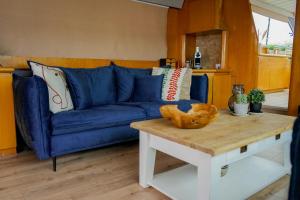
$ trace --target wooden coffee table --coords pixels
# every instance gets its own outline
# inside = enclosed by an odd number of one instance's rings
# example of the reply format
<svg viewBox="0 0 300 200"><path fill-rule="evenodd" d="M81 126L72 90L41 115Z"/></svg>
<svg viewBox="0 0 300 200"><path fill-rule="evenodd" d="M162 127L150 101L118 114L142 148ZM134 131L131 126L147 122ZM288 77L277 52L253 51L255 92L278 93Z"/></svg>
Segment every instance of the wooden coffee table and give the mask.
<svg viewBox="0 0 300 200"><path fill-rule="evenodd" d="M188 130L175 128L170 122L164 119L151 120L131 123L131 127L140 130L139 184L145 188L151 186L173 199L184 200L205 200L209 199L232 200L239 200L247 198L290 172L289 152L291 139L292 128L295 118L287 116L266 113L259 115L252 115L245 117L236 117L222 111L218 119L202 129L192 129ZM154 175L154 171L156 150L160 151L188 163L187 165L158 174ZM282 144L284 160L280 163L255 155L266 149L271 147L276 144ZM228 165L228 171L226 175L221 178L221 167Z"/></svg>

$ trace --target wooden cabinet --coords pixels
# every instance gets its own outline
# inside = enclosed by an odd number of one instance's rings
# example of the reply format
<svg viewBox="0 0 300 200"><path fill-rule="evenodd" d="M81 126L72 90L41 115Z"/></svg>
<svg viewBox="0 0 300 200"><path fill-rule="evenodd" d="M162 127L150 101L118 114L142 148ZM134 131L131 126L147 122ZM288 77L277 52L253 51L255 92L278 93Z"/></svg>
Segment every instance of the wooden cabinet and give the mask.
<svg viewBox="0 0 300 200"><path fill-rule="evenodd" d="M289 88L290 79L291 67L291 60L287 56L273 55L260 55L259 58L258 72L258 76L257 87L263 90L268 91L276 91Z"/></svg>
<svg viewBox="0 0 300 200"><path fill-rule="evenodd" d="M13 99L12 80L12 75L13 69L9 68L0 68L0 123L0 157L2 156L14 154L16 153L16 134L15 123Z"/></svg>
<svg viewBox="0 0 300 200"><path fill-rule="evenodd" d="M214 104L218 109L226 109L228 106L228 100L231 95L232 85L232 79L230 71L226 70L193 70L193 75L200 75L207 74L209 79L209 80L208 103Z"/></svg>
<svg viewBox="0 0 300 200"><path fill-rule="evenodd" d="M186 6L182 9L185 9L187 13L187 18L185 22L186 24L186 28L185 32L188 33L200 32L205 31L217 29L221 29L222 27L222 5L223 1L221 0L191 0L187 1Z"/></svg>
<svg viewBox="0 0 300 200"><path fill-rule="evenodd" d="M185 0L182 9L177 9L171 8L168 10L167 27L167 57L177 59L180 66L184 66L186 59L194 55L195 49L195 35L205 32L216 31L222 31L222 49L221 68L230 70L235 83L244 84L246 91L256 87L258 58L258 42L256 30L249 1L243 0Z"/></svg>

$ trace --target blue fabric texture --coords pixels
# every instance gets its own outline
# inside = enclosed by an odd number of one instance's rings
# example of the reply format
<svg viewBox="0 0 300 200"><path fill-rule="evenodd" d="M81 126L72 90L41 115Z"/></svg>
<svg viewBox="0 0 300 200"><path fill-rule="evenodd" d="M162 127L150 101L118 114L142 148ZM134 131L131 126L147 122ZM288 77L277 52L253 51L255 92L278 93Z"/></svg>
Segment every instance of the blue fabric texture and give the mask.
<svg viewBox="0 0 300 200"><path fill-rule="evenodd" d="M131 106L142 108L145 112L147 117L147 119L151 119L160 118L161 116L160 111L160 107L163 105L178 105L178 108L183 111L186 112L190 109L191 109L191 104L196 103L202 103L196 100L181 100L179 101L171 101L173 102L166 101L148 102L122 102L118 104L122 105Z"/></svg>
<svg viewBox="0 0 300 200"><path fill-rule="evenodd" d="M51 139L51 156L58 156L89 149L102 147L128 141L137 140L139 136L137 130L133 129L128 126L117 126L112 128L96 129L70 134L61 135L57 136L53 136Z"/></svg>
<svg viewBox="0 0 300 200"><path fill-rule="evenodd" d="M72 133L76 133L93 129L99 129L112 127L116 126L127 125L134 121L138 121L146 119L146 116L142 108L117 105L105 105L103 106L94 107L91 109L79 110L75 110L64 112L57 113L52 116L52 135L59 135Z"/></svg>
<svg viewBox="0 0 300 200"><path fill-rule="evenodd" d="M290 157L292 166L291 173L290 183L289 192L289 200L299 200L300 198L300 192L299 188L300 184L300 118L298 117L295 122L294 124L292 138L291 146L290 151Z"/></svg>
<svg viewBox="0 0 300 200"><path fill-rule="evenodd" d="M149 75L151 75L152 71L152 69L141 69L127 68L118 66L114 66L114 68L117 80L118 101L120 102L124 102L129 101L132 96L132 95L134 88L134 81L135 77L139 77Z"/></svg>
<svg viewBox="0 0 300 200"><path fill-rule="evenodd" d="M51 113L49 109L48 89L46 84L42 78L35 76L25 77L14 74L14 98L16 119L17 125L27 145L33 149L39 159L46 159L50 157L50 139L51 135L50 128L50 121Z"/></svg>
<svg viewBox="0 0 300 200"><path fill-rule="evenodd" d="M205 75L197 76L192 76L192 82L190 96L191 94L191 99L195 99L201 102L202 103L207 103L208 99L208 77L205 73Z"/></svg>
<svg viewBox="0 0 300 200"><path fill-rule="evenodd" d="M150 102L142 102L135 98L136 102L129 101L134 87L135 77L143 77L151 75L151 70L139 69L131 69L119 67L106 67L94 69L69 69L63 68L69 80L76 90L76 94L74 98L78 98L78 108L80 109L52 114L49 110L48 90L45 81L37 76L33 76L29 71L21 72L17 70L14 74L14 90L16 121L21 134L26 142L35 152L39 159L45 159L83 150L105 146L126 141L138 139L138 131L129 127L130 122L161 117L159 109L161 105L170 104L177 104L181 110L185 112L191 108L191 103L205 103L207 100L208 79L206 75L202 76L193 77L191 95L196 100L183 100L175 102L154 101ZM123 88L120 96L128 102L115 102L116 93L115 86L119 87L120 82L114 79L113 68L116 68L115 73L125 77L131 77L129 84L131 87L127 90ZM150 88L157 84L143 82L143 78L136 78L143 83L138 83L141 89L145 87ZM142 95L150 97L149 91L139 91ZM121 85L126 86L129 82L122 82Z"/></svg>
<svg viewBox="0 0 300 200"><path fill-rule="evenodd" d="M134 84L134 90L133 94L132 101L137 102L147 102L160 101L161 99L162 89L163 75L158 75L160 76L149 76L139 77L135 77Z"/></svg>
<svg viewBox="0 0 300 200"><path fill-rule="evenodd" d="M114 75L113 67L102 67L90 69L61 68L60 69L65 73L67 81L69 85L70 90L75 109L83 109L95 106L111 104L114 104L116 100L116 91Z"/></svg>

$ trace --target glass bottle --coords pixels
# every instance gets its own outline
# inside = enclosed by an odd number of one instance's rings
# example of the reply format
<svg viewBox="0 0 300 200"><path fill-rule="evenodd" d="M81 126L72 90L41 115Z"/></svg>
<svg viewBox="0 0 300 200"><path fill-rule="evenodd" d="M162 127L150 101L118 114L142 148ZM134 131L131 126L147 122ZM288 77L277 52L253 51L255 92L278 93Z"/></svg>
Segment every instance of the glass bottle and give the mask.
<svg viewBox="0 0 300 200"><path fill-rule="evenodd" d="M200 48L198 47L196 47L196 49L194 57L194 68L199 69L201 69L201 55Z"/></svg>

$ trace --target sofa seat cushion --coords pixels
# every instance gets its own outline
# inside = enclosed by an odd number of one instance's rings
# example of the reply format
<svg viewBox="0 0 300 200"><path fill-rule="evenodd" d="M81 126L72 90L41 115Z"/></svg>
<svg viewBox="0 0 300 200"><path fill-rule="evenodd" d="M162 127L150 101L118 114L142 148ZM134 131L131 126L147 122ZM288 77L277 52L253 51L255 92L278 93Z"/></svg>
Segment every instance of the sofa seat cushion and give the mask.
<svg viewBox="0 0 300 200"><path fill-rule="evenodd" d="M56 135L51 138L51 157L64 155L69 153L76 152L89 149L102 147L134 140L137 140L139 137L138 130L130 128L130 125L124 126L119 126L108 128L88 130L77 133L73 133L61 135Z"/></svg>
<svg viewBox="0 0 300 200"><path fill-rule="evenodd" d="M191 104L196 103L200 103L199 101L195 100L181 100L179 101L171 101L173 102L166 101L148 102L123 102L119 104L122 105L123 105L136 107L144 109L145 112L147 116L147 119L152 119L159 118L161 117L160 110L160 106L168 104L174 104L178 105L178 108L183 111L186 112L191 108Z"/></svg>
<svg viewBox="0 0 300 200"><path fill-rule="evenodd" d="M95 129L107 128L116 126L129 125L131 122L146 119L145 111L142 108L122 105L105 105L83 110L76 110L65 112L58 113L52 116L52 135L57 135L73 133L85 131Z"/></svg>

